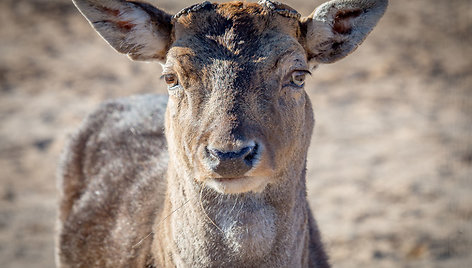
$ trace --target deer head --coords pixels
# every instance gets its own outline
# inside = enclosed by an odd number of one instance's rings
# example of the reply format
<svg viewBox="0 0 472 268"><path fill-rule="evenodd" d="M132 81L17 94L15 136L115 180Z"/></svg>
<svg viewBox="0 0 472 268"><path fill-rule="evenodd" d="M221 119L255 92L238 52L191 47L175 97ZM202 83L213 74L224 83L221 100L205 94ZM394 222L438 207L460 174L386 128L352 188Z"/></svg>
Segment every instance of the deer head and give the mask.
<svg viewBox="0 0 472 268"><path fill-rule="evenodd" d="M261 0L258 4L239 2L216 4L205 2L185 9L173 16L149 4L137 1L91 1L74 0L76 5L97 31L113 48L135 60L156 60L163 63L163 76L168 86L169 100L166 115L166 132L171 159L168 167L178 176L211 188L221 193L261 192L270 184L287 183L287 178L299 177L304 171L307 151L314 123L312 108L304 88L305 78L310 72L310 66L322 63L332 63L354 51L376 24L386 9L387 0L334 0L321 5L309 17L301 18L299 13L286 5L267 0Z"/></svg>

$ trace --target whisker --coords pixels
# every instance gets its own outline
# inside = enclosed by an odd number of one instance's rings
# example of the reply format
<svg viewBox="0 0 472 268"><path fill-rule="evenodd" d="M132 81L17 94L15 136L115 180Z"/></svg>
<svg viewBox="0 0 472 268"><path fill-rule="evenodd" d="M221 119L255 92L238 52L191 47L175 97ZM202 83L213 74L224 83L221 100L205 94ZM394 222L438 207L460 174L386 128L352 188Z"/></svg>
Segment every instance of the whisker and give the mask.
<svg viewBox="0 0 472 268"><path fill-rule="evenodd" d="M202 197L203 187L202 187L200 191L200 195L199 193L200 198L199 199L201 208L203 212L203 213L210 222L220 231L224 234L224 231L212 220L206 212L206 211L203 205Z"/></svg>
<svg viewBox="0 0 472 268"><path fill-rule="evenodd" d="M242 204L240 205L239 206L239 210L237 211L237 215L241 215L240 214L242 210L244 205Z"/></svg>
<svg viewBox="0 0 472 268"><path fill-rule="evenodd" d="M137 243L131 247L133 248L131 249L134 249L140 246L143 242L145 240L151 235L154 233L152 231L148 234Z"/></svg>
<svg viewBox="0 0 472 268"><path fill-rule="evenodd" d="M228 214L231 214L235 208L238 202L239 195L238 197L237 195L234 201L234 204Z"/></svg>
<svg viewBox="0 0 472 268"><path fill-rule="evenodd" d="M156 227L160 225L168 218L183 207L193 199L195 198L194 196L194 198L190 198L188 199L181 205L177 208L175 209L160 221L156 226ZM152 231L148 234L138 242L134 245L133 244L132 249L134 249L142 244L150 235L154 234L154 232Z"/></svg>

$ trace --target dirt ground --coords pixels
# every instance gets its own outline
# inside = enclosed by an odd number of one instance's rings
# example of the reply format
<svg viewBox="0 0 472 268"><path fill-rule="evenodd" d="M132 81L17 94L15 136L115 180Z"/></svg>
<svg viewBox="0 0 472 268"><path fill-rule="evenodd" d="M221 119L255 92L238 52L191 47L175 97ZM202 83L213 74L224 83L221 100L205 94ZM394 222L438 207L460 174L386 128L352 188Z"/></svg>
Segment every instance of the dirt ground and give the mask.
<svg viewBox="0 0 472 268"><path fill-rule="evenodd" d="M467 268L472 266L472 2L468 0L392 0L385 16L364 44L353 54L339 63L319 67L305 86L313 102L317 123L309 152L308 173L308 195L334 267L438 267ZM112 50L93 31L68 0L1 0L0 8L0 267L54 267L54 229L57 199L55 172L59 154L66 138L89 112L105 99L151 92L166 93L160 77L160 64L132 62ZM311 12L322 0L300 1L285 1L306 16ZM161 0L159 6L174 13L193 2Z"/></svg>

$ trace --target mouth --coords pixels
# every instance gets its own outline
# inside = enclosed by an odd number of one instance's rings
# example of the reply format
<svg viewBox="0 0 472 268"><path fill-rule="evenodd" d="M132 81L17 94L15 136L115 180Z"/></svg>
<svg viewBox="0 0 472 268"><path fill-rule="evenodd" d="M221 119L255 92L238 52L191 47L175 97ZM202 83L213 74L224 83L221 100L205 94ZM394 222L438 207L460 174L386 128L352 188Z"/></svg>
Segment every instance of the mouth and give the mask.
<svg viewBox="0 0 472 268"><path fill-rule="evenodd" d="M220 193L227 194L236 194L249 192L253 192L258 193L263 191L268 183L268 179L261 177L256 177L242 176L244 177L224 178L210 178L205 181L206 186L210 187Z"/></svg>

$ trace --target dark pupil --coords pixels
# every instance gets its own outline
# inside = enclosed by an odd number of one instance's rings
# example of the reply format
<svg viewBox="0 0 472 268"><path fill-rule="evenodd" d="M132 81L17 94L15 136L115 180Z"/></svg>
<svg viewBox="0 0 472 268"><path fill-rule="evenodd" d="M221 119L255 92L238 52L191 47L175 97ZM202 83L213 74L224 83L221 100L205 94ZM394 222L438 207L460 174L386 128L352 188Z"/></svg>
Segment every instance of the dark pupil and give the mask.
<svg viewBox="0 0 472 268"><path fill-rule="evenodd" d="M303 80L303 75L296 75L295 77L295 81L298 82L302 82Z"/></svg>
<svg viewBox="0 0 472 268"><path fill-rule="evenodd" d="M166 83L169 84L174 84L175 82L175 77L172 75L166 75L165 78Z"/></svg>

